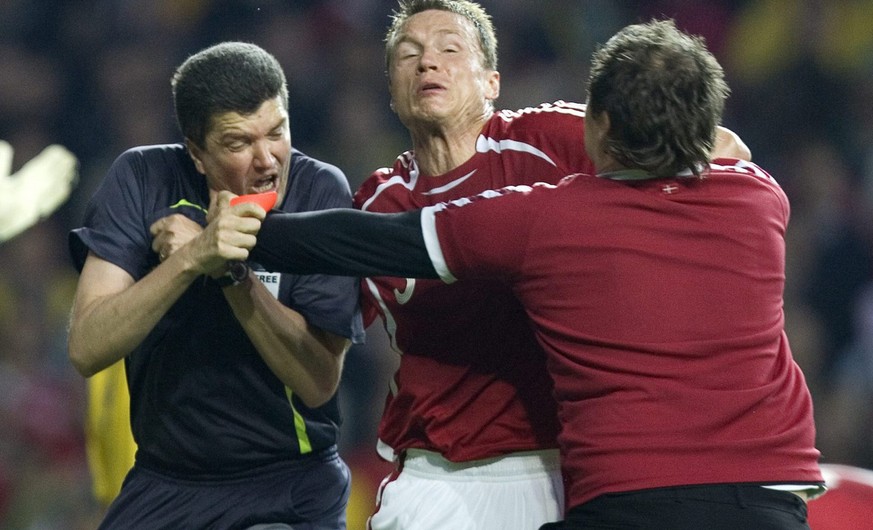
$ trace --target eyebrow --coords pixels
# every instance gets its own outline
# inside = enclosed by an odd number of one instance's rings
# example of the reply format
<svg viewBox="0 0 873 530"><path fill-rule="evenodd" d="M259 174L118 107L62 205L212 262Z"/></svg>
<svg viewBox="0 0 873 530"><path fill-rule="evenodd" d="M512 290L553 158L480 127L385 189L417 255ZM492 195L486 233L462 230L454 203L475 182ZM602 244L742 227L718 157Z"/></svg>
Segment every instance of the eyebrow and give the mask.
<svg viewBox="0 0 873 530"><path fill-rule="evenodd" d="M461 38L463 40L465 39L464 32L453 29L441 29L436 32L439 37L453 36ZM416 38L412 37L409 33L405 33L397 40L397 45L404 43L412 43L416 44L421 42L421 39Z"/></svg>
<svg viewBox="0 0 873 530"><path fill-rule="evenodd" d="M227 130L217 137L218 143L223 143L228 141L243 140L250 138L250 134L246 132L235 129ZM284 116L280 119L268 130L268 134L280 129L288 123L288 117Z"/></svg>

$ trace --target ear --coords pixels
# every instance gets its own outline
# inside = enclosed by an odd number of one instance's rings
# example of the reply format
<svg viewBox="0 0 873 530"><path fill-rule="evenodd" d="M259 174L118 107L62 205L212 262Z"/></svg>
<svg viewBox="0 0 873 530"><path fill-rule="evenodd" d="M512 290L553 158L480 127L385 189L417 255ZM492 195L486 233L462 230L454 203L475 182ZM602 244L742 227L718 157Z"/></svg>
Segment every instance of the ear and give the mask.
<svg viewBox="0 0 873 530"><path fill-rule="evenodd" d="M198 172L205 175L205 169L202 160L202 156L200 148L192 141L186 138L185 140L185 144L188 150L190 156Z"/></svg>
<svg viewBox="0 0 873 530"><path fill-rule="evenodd" d="M608 136L611 124L609 116L606 111L602 111L596 114L586 113L586 120L595 121L596 125L595 129L597 136L597 140L602 143L604 139ZM586 126L586 135L589 130Z"/></svg>
<svg viewBox="0 0 873 530"><path fill-rule="evenodd" d="M486 84L487 82L485 97L490 101L494 101L499 97L500 91L500 73L495 70L489 72L487 77Z"/></svg>

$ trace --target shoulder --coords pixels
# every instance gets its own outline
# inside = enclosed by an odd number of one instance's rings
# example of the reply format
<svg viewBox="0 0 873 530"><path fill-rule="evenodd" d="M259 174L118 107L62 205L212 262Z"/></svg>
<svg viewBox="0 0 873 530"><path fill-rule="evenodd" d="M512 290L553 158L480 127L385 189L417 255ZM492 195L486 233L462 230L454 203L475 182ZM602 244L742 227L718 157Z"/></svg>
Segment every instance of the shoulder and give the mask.
<svg viewBox="0 0 873 530"><path fill-rule="evenodd" d="M182 172L196 171L188 155L187 150L182 144L161 144L132 147L121 153L114 161L110 169L110 174L117 173L127 174L132 173L137 177L143 179L149 176L173 175Z"/></svg>
<svg viewBox="0 0 873 530"><path fill-rule="evenodd" d="M168 164L178 164L183 160L188 159L187 149L181 144L157 144L153 145L148 145L132 147L122 152L116 159L117 164L119 161L127 163Z"/></svg>
<svg viewBox="0 0 873 530"><path fill-rule="evenodd" d="M411 151L406 151L397 156L391 167L383 167L376 169L364 183L364 185L378 185L395 177L399 177L408 180L414 163L414 153Z"/></svg>
<svg viewBox="0 0 873 530"><path fill-rule="evenodd" d="M581 171L589 172L594 168L583 147L585 127L585 105L558 101L517 110L503 110L495 114L483 130L478 140L477 150L481 151L492 150L500 152L507 150L531 153L548 160L560 175Z"/></svg>
<svg viewBox="0 0 873 530"><path fill-rule="evenodd" d="M753 162L735 159L720 158L712 161L709 165L707 174L711 176L734 177L737 182L744 184L759 184L774 190L782 191L780 186L774 177L768 172Z"/></svg>
<svg viewBox="0 0 873 530"><path fill-rule="evenodd" d="M309 182L312 186L327 187L335 187L339 189L349 190L348 182L344 173L340 168L330 163L311 157L296 149L293 149L291 167L290 171L292 180L296 181L301 180Z"/></svg>
<svg viewBox="0 0 873 530"><path fill-rule="evenodd" d="M584 125L585 110L586 106L583 104L558 100L552 103L544 103L537 106L513 110L504 109L497 112L492 120L493 123L516 128L537 128L574 125L579 126Z"/></svg>
<svg viewBox="0 0 873 530"><path fill-rule="evenodd" d="M128 188L136 184L146 187L186 177L191 174L196 174L196 170L189 156L186 148L181 144L163 144L132 147L122 152L111 164L104 180L105 183L115 183Z"/></svg>
<svg viewBox="0 0 873 530"><path fill-rule="evenodd" d="M285 199L281 209L288 212L308 211L342 207L350 207L352 195L349 184L343 172L335 165L313 158L295 149L292 153L292 158Z"/></svg>
<svg viewBox="0 0 873 530"><path fill-rule="evenodd" d="M406 151L398 156L395 160L393 165L389 167L383 167L376 170L360 185L354 196L355 207L361 209L361 206L367 201L378 194L390 184L398 184L403 183L407 184L411 182L411 168L413 164L414 156L411 151Z"/></svg>

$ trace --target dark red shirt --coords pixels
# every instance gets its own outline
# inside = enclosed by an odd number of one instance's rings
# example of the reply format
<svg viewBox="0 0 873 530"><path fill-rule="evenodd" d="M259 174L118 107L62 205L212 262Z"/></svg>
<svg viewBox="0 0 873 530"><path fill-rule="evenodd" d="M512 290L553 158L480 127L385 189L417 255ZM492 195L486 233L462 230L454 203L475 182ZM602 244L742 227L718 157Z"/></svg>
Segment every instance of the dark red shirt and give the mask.
<svg viewBox="0 0 873 530"><path fill-rule="evenodd" d="M688 484L820 482L811 399L802 372L794 362L784 330L785 232L789 216L788 199L772 178L753 163L719 159L702 180L690 176L668 179L618 180L582 175L569 177L556 186L544 185L514 191L506 190L423 210L423 230L434 265L444 280L492 277L505 283L521 301L548 356L562 427L560 442L568 508L602 494Z"/></svg>
<svg viewBox="0 0 873 530"><path fill-rule="evenodd" d="M383 457L410 447L432 450L455 462L498 456L510 452L557 447L558 424L543 352L536 342L521 306L506 286L493 280L462 282L448 286L439 281L381 277L365 279L362 284L363 309L370 321L379 313L396 351L401 354L399 369L394 376L379 429ZM436 176L421 175L412 152L401 154L392 167L375 172L356 194L355 204L358 209L376 212L402 212L513 184L529 184L540 181L556 183L567 174L594 169L583 150L584 105L559 102L516 111L499 111L486 124L477 140L477 154L450 173Z"/></svg>

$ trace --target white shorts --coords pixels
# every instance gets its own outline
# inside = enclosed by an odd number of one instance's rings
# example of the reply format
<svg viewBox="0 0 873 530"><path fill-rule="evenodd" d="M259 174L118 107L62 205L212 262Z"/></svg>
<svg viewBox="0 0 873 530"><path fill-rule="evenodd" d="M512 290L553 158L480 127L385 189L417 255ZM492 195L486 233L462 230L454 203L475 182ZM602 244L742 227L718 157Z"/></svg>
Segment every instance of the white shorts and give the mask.
<svg viewBox="0 0 873 530"><path fill-rule="evenodd" d="M557 450L521 452L505 456L462 463L454 463L433 452L411 449L406 452L401 469L384 479L378 492L376 512L368 519L368 530L437 530L538 529L541 524L563 519L564 497Z"/></svg>

